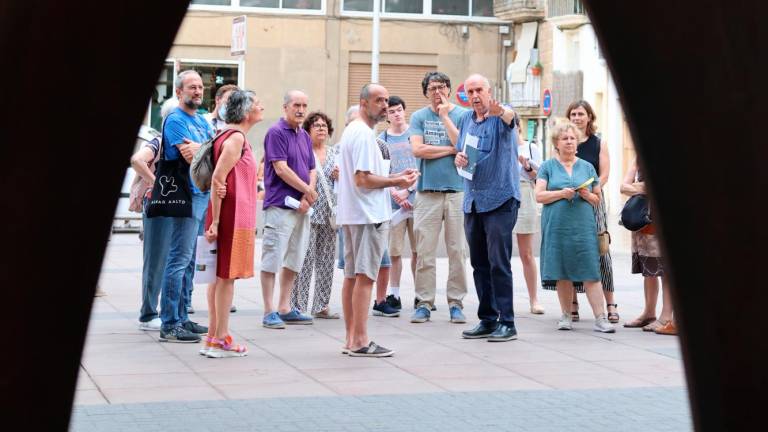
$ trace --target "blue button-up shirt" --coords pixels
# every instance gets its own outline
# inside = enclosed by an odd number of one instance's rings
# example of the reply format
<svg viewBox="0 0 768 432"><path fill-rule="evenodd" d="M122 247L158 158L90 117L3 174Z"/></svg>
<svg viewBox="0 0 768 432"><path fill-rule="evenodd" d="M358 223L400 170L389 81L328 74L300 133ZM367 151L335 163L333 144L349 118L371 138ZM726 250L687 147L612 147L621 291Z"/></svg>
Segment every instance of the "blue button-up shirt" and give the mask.
<svg viewBox="0 0 768 432"><path fill-rule="evenodd" d="M467 135L472 135L478 138L479 157L473 175L473 180L464 179L464 196L463 209L464 213L471 213L474 202L475 212L480 213L492 211L499 207L511 198L520 201L519 180L519 173L515 162L518 158L517 150L518 146L518 134L514 127L514 121L509 125L505 124L501 118L496 116L486 118L480 122L476 122L476 115L473 111L463 116L459 126L459 138L456 146L458 150L462 151Z"/></svg>

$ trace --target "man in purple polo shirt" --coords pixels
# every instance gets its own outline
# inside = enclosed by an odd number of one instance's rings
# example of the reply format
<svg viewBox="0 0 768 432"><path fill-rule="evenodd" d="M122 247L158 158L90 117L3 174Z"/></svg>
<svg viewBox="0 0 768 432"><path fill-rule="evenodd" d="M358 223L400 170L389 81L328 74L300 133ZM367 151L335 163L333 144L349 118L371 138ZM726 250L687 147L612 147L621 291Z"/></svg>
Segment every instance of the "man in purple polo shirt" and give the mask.
<svg viewBox="0 0 768 432"><path fill-rule="evenodd" d="M264 179L266 192L264 200L264 213L265 225L263 231L261 274L261 283L264 301L264 311L263 326L269 328L285 328L285 324L312 324L312 318L290 307L290 294L296 275L300 271L308 248L310 229L310 219L308 211L317 198L315 164L310 136L301 126L307 112L308 98L302 91L292 90L285 94L283 108L285 116L269 129L265 138L265 168ZM273 307L275 276L280 271L280 290L278 308ZM297 209L289 205L292 200L299 203Z"/></svg>

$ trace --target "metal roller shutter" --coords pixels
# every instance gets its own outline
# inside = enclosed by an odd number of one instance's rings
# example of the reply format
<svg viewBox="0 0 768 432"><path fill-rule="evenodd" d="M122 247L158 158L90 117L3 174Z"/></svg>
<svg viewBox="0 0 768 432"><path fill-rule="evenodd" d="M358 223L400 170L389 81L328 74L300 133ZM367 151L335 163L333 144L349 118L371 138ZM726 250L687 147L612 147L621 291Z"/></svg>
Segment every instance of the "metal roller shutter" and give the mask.
<svg viewBox="0 0 768 432"><path fill-rule="evenodd" d="M397 95L405 101L407 108L407 119L410 120L410 113L426 105L427 101L421 91L421 81L426 73L437 70L435 66L411 65L401 65L381 64L379 71L380 82L388 91L390 95ZM350 63L348 78L348 106L359 103L359 96L362 86L370 82L371 64Z"/></svg>

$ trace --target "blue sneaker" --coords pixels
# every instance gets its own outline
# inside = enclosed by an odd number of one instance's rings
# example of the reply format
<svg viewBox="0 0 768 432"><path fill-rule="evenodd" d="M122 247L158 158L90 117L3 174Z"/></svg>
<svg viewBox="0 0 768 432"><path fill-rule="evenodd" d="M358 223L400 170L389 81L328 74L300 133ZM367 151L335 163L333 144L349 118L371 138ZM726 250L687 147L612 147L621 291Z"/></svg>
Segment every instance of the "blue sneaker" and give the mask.
<svg viewBox="0 0 768 432"><path fill-rule="evenodd" d="M378 303L374 300L373 310L372 314L375 316L392 317L399 317L400 311L394 308L385 300L380 303Z"/></svg>
<svg viewBox="0 0 768 432"><path fill-rule="evenodd" d="M282 320L277 312L273 312L264 316L263 321L263 326L267 328L276 329L285 329L285 324L283 320Z"/></svg>
<svg viewBox="0 0 768 432"><path fill-rule="evenodd" d="M283 314L279 314L279 318L287 324L290 325L306 325L313 324L313 318L307 315L301 314L298 309L293 309L287 313Z"/></svg>
<svg viewBox="0 0 768 432"><path fill-rule="evenodd" d="M466 323L466 319L463 313L461 308L458 306L454 305L450 307L450 321L453 323L461 324Z"/></svg>
<svg viewBox="0 0 768 432"><path fill-rule="evenodd" d="M411 318L411 323L423 323L429 321L431 313L427 306L419 306L414 312Z"/></svg>

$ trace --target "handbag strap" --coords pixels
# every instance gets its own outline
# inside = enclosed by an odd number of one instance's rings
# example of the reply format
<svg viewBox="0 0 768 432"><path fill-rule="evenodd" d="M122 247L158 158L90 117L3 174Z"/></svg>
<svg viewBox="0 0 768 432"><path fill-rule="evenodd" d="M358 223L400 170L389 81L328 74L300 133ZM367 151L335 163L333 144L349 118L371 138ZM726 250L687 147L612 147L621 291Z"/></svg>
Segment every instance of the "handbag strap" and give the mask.
<svg viewBox="0 0 768 432"><path fill-rule="evenodd" d="M241 153L241 158L244 153L246 149L246 145L247 141L244 133L237 129L225 129L219 131L213 138L211 142L213 149L213 159L214 165L218 159L220 155L220 145L219 147L219 151L217 154L215 142L222 142L231 136L233 132L238 132L242 134L244 138L244 144Z"/></svg>
<svg viewBox="0 0 768 432"><path fill-rule="evenodd" d="M330 190L330 186L328 185L327 180L325 177L322 166L321 167L320 172L321 170L321 174L319 174L321 186L324 190L325 194L327 197L329 201L329 206L331 206L332 208L331 202L332 196ZM319 162L316 156L313 151L313 155L315 158L315 164L318 166ZM326 159L328 157L326 152Z"/></svg>

